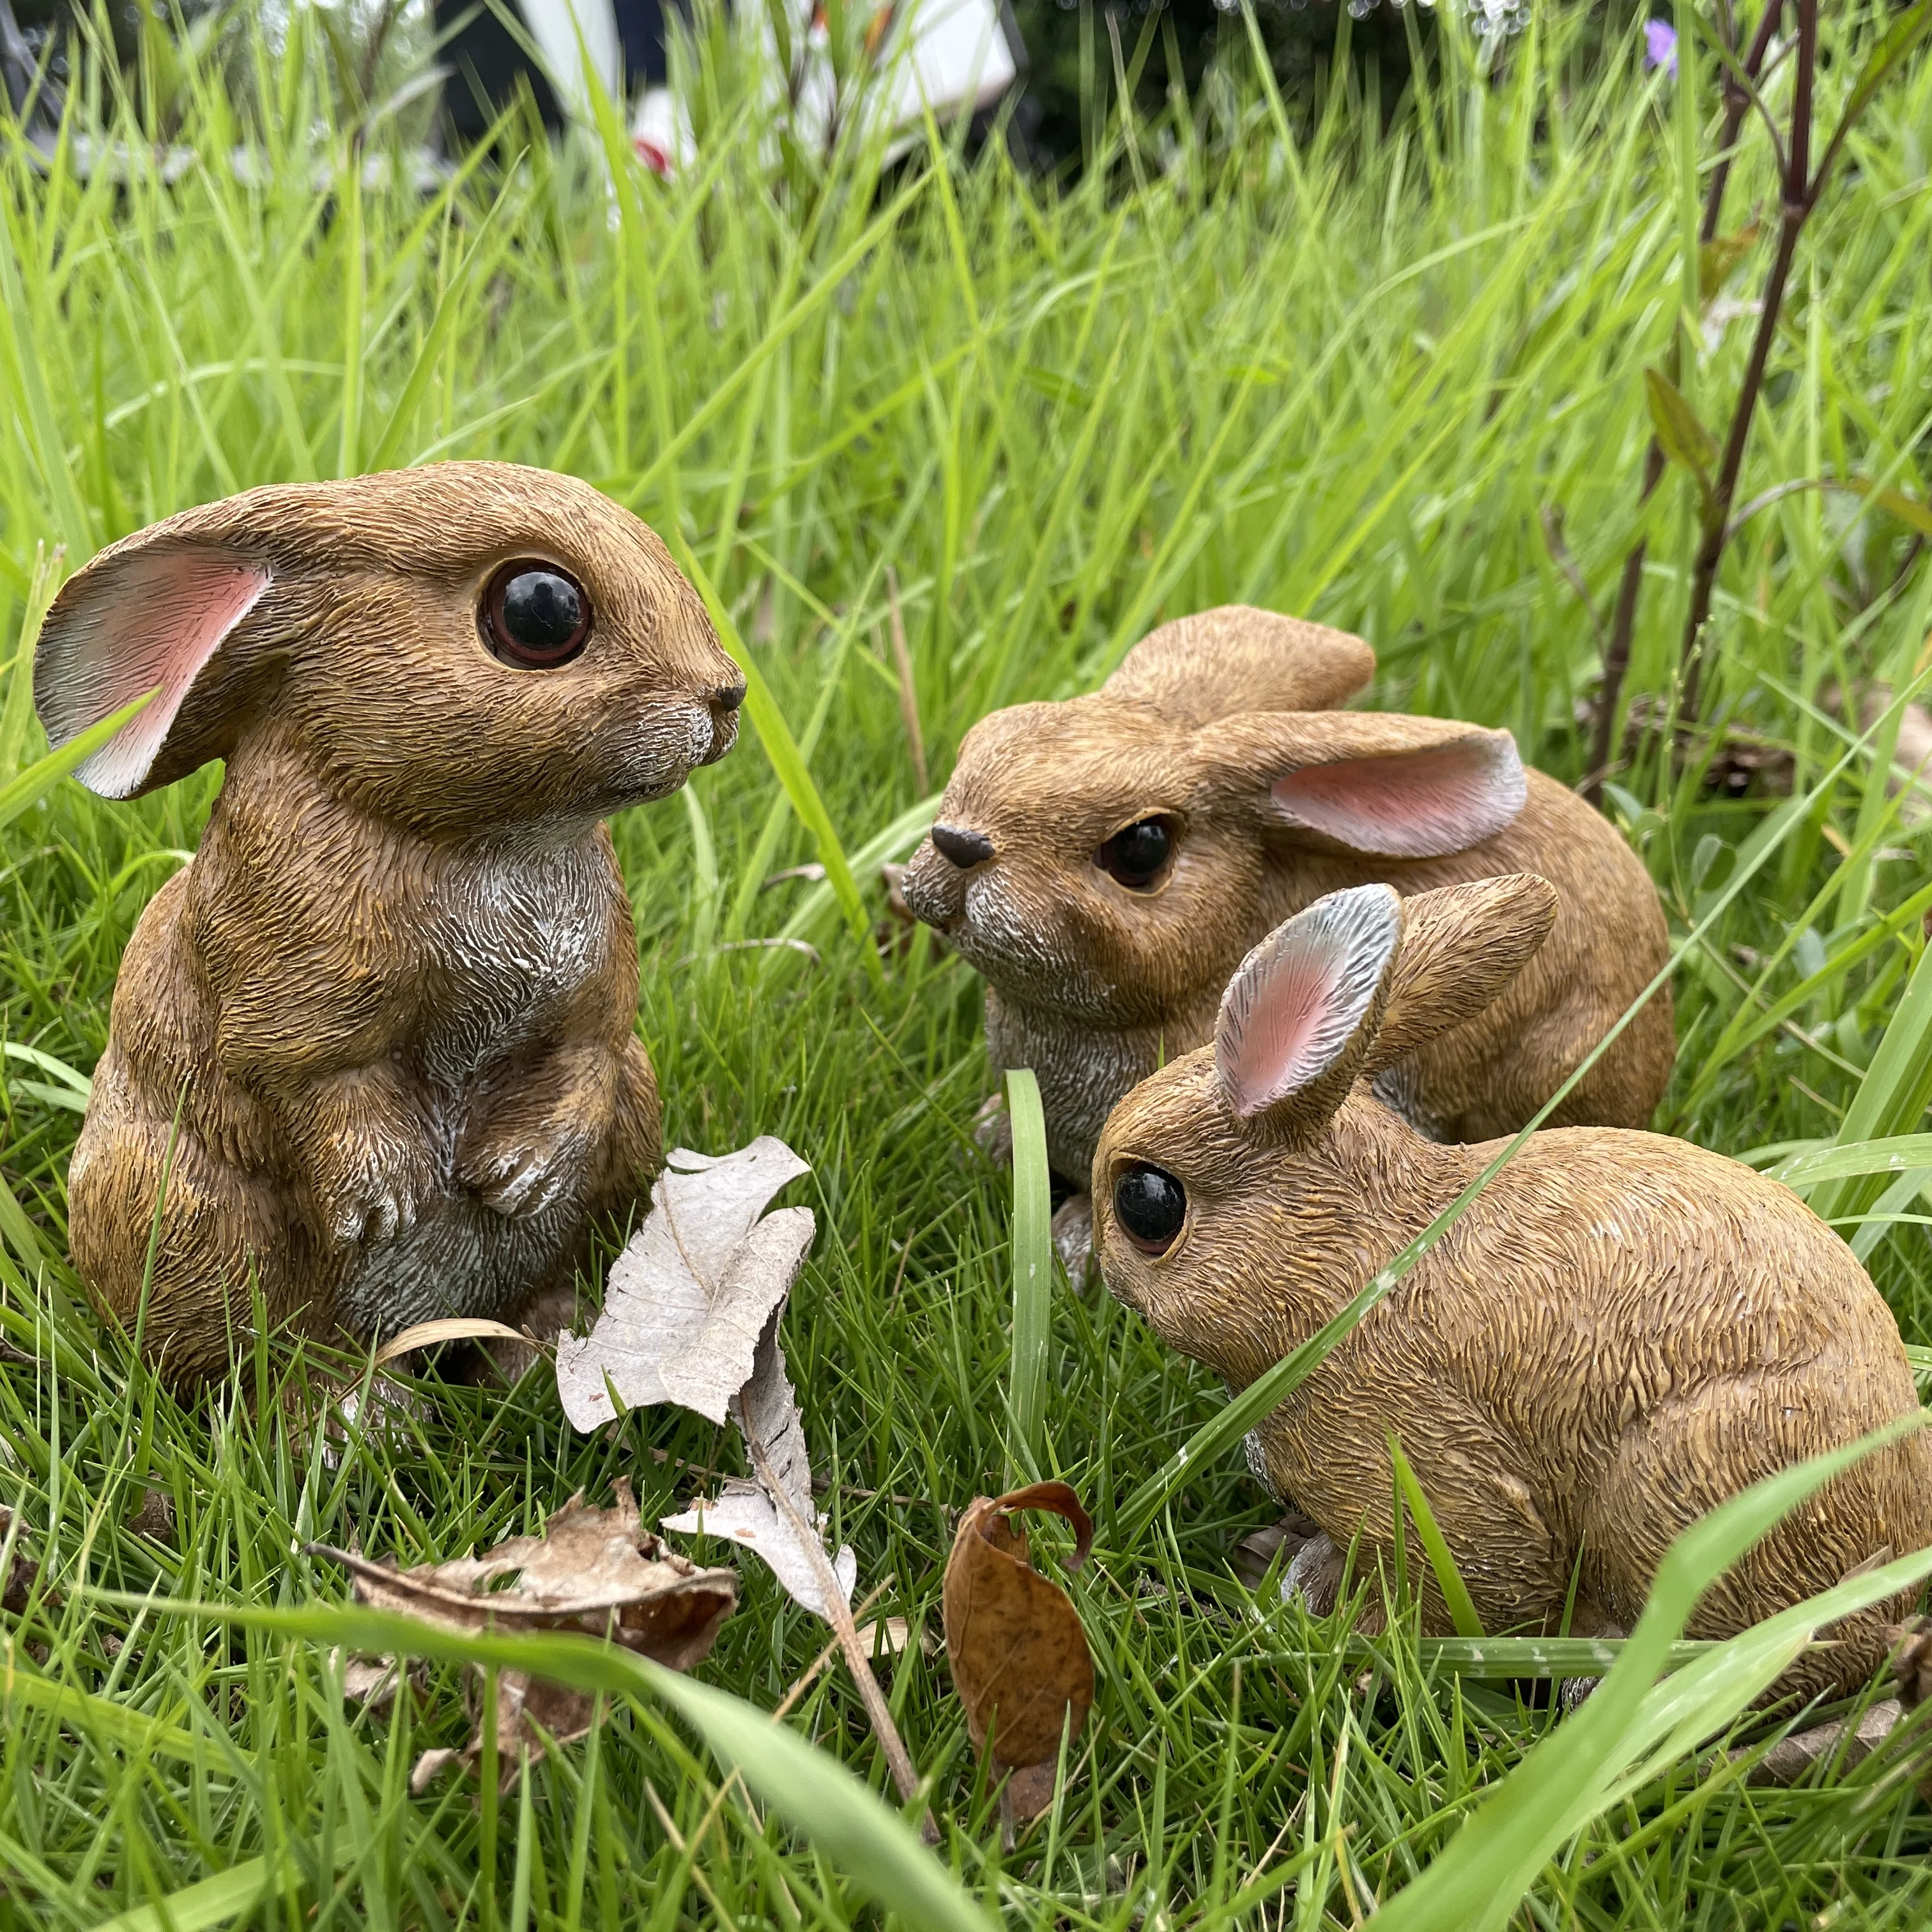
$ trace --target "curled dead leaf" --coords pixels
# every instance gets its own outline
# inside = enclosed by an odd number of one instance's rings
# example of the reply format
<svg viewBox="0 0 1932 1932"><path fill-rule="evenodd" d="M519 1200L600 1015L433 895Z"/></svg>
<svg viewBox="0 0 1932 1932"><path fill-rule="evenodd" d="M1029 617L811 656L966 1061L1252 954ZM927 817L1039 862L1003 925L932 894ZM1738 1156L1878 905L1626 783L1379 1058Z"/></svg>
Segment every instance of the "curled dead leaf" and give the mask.
<svg viewBox="0 0 1932 1932"><path fill-rule="evenodd" d="M587 1507L580 1493L549 1519L542 1536L509 1538L482 1555L404 1570L320 1544L309 1546L350 1570L358 1602L459 1630L574 1630L610 1640L675 1670L686 1670L709 1652L719 1626L736 1605L736 1582L734 1571L699 1569L643 1527L628 1481L619 1479L613 1508Z"/></svg>
<svg viewBox="0 0 1932 1932"><path fill-rule="evenodd" d="M13 1510L0 1505L0 1558L5 1559L0 1568L0 1610L18 1617L26 1613L40 1580L40 1565L28 1539L24 1524ZM57 1607L62 1600L58 1591L46 1591L42 1600L49 1608Z"/></svg>
<svg viewBox="0 0 1932 1932"><path fill-rule="evenodd" d="M644 1528L628 1480L618 1480L614 1506L605 1510L586 1506L580 1493L549 1519L541 1536L508 1538L482 1555L404 1570L320 1544L308 1546L350 1570L358 1602L454 1630L572 1630L609 1640L676 1670L687 1670L707 1654L736 1599L736 1574L723 1569L700 1570ZM521 1762L542 1756L546 1737L560 1743L584 1736L592 1720L590 1696L507 1670L497 1673L497 1739L508 1781ZM458 1757L472 1766L482 1750L481 1724L463 1752L424 1753L412 1776L417 1789Z"/></svg>
<svg viewBox="0 0 1932 1932"><path fill-rule="evenodd" d="M1078 1613L1066 1592L1032 1568L1026 1537L1010 1521L1017 1511L1036 1508L1060 1515L1075 1527L1078 1544L1070 1568L1083 1562L1090 1547L1094 1527L1072 1488L1063 1483L1048 1481L994 1498L976 1498L961 1520L945 1573L943 1592L944 1620L949 1659L975 1748L985 1749L990 1736L994 1762L1033 1773L1015 1779L1009 1795L1015 1817L1023 1822L1049 1804L1062 1734L1078 1736L1093 1700L1093 1676L1089 1648Z"/></svg>

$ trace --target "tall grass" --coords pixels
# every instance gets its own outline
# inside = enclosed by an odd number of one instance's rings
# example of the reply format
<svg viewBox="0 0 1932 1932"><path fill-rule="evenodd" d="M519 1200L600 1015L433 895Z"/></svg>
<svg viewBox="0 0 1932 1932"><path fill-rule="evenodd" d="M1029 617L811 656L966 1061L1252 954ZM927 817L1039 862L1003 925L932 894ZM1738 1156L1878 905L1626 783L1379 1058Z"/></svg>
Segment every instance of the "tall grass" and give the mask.
<svg viewBox="0 0 1932 1932"><path fill-rule="evenodd" d="M1382 664L1375 699L1515 730L1527 756L1580 780L1587 698L1623 558L1648 540L1630 692L1667 711L1696 538L1688 486L1669 476L1647 506L1638 478L1651 430L1642 374L1693 310L1679 387L1710 418L1736 388L1768 242L1748 240L1715 303L1696 294L1693 241L1712 114L1622 46L1586 62L1579 14L1546 6L1507 43L1474 40L1445 13L1438 66L1388 122L1356 110L1345 73L1311 116L1232 66L1161 122L1120 126L1076 186L1022 177L934 128L890 158L855 121L827 157L763 126L758 75L742 46L715 35L692 76L699 152L663 183L631 164L614 124L554 148L516 127L426 196L380 127L352 142L310 16L249 46L247 86L191 70L158 159L141 104L95 71L76 88L63 144L44 170L10 135L0 160L0 788L43 751L24 648L59 572L147 520L248 484L499 455L572 470L651 520L705 590L760 693L746 743L674 802L617 825L646 972L642 1024L674 1140L711 1150L784 1135L811 1160L821 1234L788 1318L788 1344L836 1533L862 1552L862 1576L936 1629L936 1587L956 1510L1003 1482L1015 1440L1079 1489L1104 1528L1074 1587L1097 1652L1095 1711L1060 1809L1011 1852L1000 1848L942 1664L914 1652L893 1666L895 1714L933 1780L941 1854L1016 1924L1352 1924L1452 1840L1476 1798L1552 1730L1550 1712L1398 1634L1366 1660L1229 1568L1234 1542L1269 1518L1238 1457L1202 1461L1133 1537L1106 1531L1222 1399L1099 1293L1059 1284L1016 1354L1008 1179L982 1162L969 1132L987 1078L973 976L920 937L874 946L878 860L904 853L922 802L890 638L894 572L916 710L934 771L972 722L1003 703L1085 688L1154 621L1243 598L1355 629ZM133 1925L867 1922L848 1874L736 1785L692 1732L628 1706L591 1740L480 1808L472 1786L406 1791L423 1744L465 1735L458 1678L446 1664L391 1718L344 1707L326 1652L288 1629L228 1614L302 1607L340 1593L295 1546L312 1538L412 1562L532 1528L575 1488L635 1480L648 1516L733 1451L722 1432L669 1411L584 1441L565 1431L541 1372L512 1392L427 1384L398 1436L311 1454L298 1402L314 1353L260 1344L225 1398L184 1408L104 1337L78 1303L64 1252L65 1162L120 953L146 901L193 847L216 780L109 807L70 783L0 826L0 1490L40 1561L6 1632L10 1698L0 1742L0 1924L87 1927L176 1895ZM1794 490L1744 526L1718 585L1702 713L1712 722L1686 759L1634 738L1611 807L1651 865L1687 951L1678 983L1678 1070L1661 1123L1712 1146L1776 1161L1923 1126L1932 978L1923 968L1925 840L1887 786L1888 724L1862 749L1855 696L1870 682L1904 690L1922 669L1932 587L1907 520L1872 495ZM1929 1829L1897 1754L1820 1774L1811 1788L1748 1786L1720 1753L1678 1742L1543 1868L1525 1922L1618 1927L1922 1922ZM1932 66L1919 62L1880 98L1807 235L1741 496L1802 481L1861 479L1922 503L1932 353L1925 314ZM1930 1148L1898 1177L1832 1172L1820 1203L1868 1244L1909 1342L1932 1340L1924 1232ZM752 1573L704 1676L769 1710L817 1652L823 1634ZM788 1721L876 1786L884 1772L849 1686L820 1678ZM1828 116L1876 28L1857 5L1828 22L1821 95ZM1748 127L1731 188L1732 231L1772 211L1768 159ZM1747 740L1772 778L1737 796L1705 782Z"/></svg>

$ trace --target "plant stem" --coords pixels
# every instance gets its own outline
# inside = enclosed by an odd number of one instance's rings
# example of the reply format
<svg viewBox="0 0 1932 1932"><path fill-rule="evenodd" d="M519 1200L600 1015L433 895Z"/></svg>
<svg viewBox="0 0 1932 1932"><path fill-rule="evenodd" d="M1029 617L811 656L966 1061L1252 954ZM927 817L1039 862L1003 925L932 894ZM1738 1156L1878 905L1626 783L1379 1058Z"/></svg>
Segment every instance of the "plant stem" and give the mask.
<svg viewBox="0 0 1932 1932"><path fill-rule="evenodd" d="M817 1525L801 1515L773 1464L759 1422L752 1417L751 1390L748 1387L738 1398L742 1430L760 1481L776 1509L787 1519L813 1570L824 1606L826 1618L833 1628L902 1801L909 1804L918 1794L920 1778L893 1720L858 1634L855 1620L824 1546ZM937 1832L928 1812L923 1825L929 1842L937 1842Z"/></svg>
<svg viewBox="0 0 1932 1932"><path fill-rule="evenodd" d="M1625 559L1608 644L1604 651L1604 674L1594 713L1592 740L1584 794L1592 803L1600 804L1601 784L1609 770L1640 595L1647 545L1640 537ZM1715 239L1720 224L1728 176L1750 98L1727 67L1722 72L1724 118L1700 230L1700 241L1706 244ZM1768 0L1742 65L1754 84L1761 73L1781 14L1784 0ZM1661 444L1653 436L1646 452L1640 501L1647 503L1663 476L1667 463ZM1667 374L1676 384L1682 374L1681 334L1674 334L1668 352Z"/></svg>
<svg viewBox="0 0 1932 1932"><path fill-rule="evenodd" d="M1701 667L1697 652L1728 532L1731 508L1798 240L1822 190L1823 170L1815 182L1810 177L1810 146L1816 50L1817 0L1796 0L1797 33L1791 125L1777 252L1767 280L1749 364L1738 393L1716 481L1705 508L1702 536L1694 568L1690 599L1679 657L1683 674L1680 716L1690 722L1697 716Z"/></svg>

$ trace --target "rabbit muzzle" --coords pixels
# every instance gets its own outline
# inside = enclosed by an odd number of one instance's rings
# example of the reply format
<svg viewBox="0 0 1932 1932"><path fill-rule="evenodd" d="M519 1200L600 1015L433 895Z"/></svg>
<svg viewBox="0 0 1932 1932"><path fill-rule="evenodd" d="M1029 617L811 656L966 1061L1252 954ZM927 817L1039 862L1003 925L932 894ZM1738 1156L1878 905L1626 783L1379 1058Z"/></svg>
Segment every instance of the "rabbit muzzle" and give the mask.
<svg viewBox="0 0 1932 1932"><path fill-rule="evenodd" d="M952 829L937 825L907 866L901 889L908 908L922 922L948 934L955 932L966 917L969 872L950 856L939 843L938 834Z"/></svg>
<svg viewBox="0 0 1932 1932"><path fill-rule="evenodd" d="M718 761L734 748L737 736L740 711L747 689L742 677L714 686L707 698L710 742L708 749L695 762L705 766Z"/></svg>

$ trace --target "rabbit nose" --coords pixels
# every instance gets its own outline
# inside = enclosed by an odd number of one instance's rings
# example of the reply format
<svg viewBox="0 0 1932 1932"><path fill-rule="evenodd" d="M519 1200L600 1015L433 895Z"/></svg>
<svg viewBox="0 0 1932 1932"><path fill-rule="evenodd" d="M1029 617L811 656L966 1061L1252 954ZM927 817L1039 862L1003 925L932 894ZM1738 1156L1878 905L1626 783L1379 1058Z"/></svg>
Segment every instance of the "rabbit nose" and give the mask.
<svg viewBox="0 0 1932 1932"><path fill-rule="evenodd" d="M995 848L991 838L982 832L949 826L942 823L933 825L930 836L935 849L962 870L968 870L993 858Z"/></svg>

